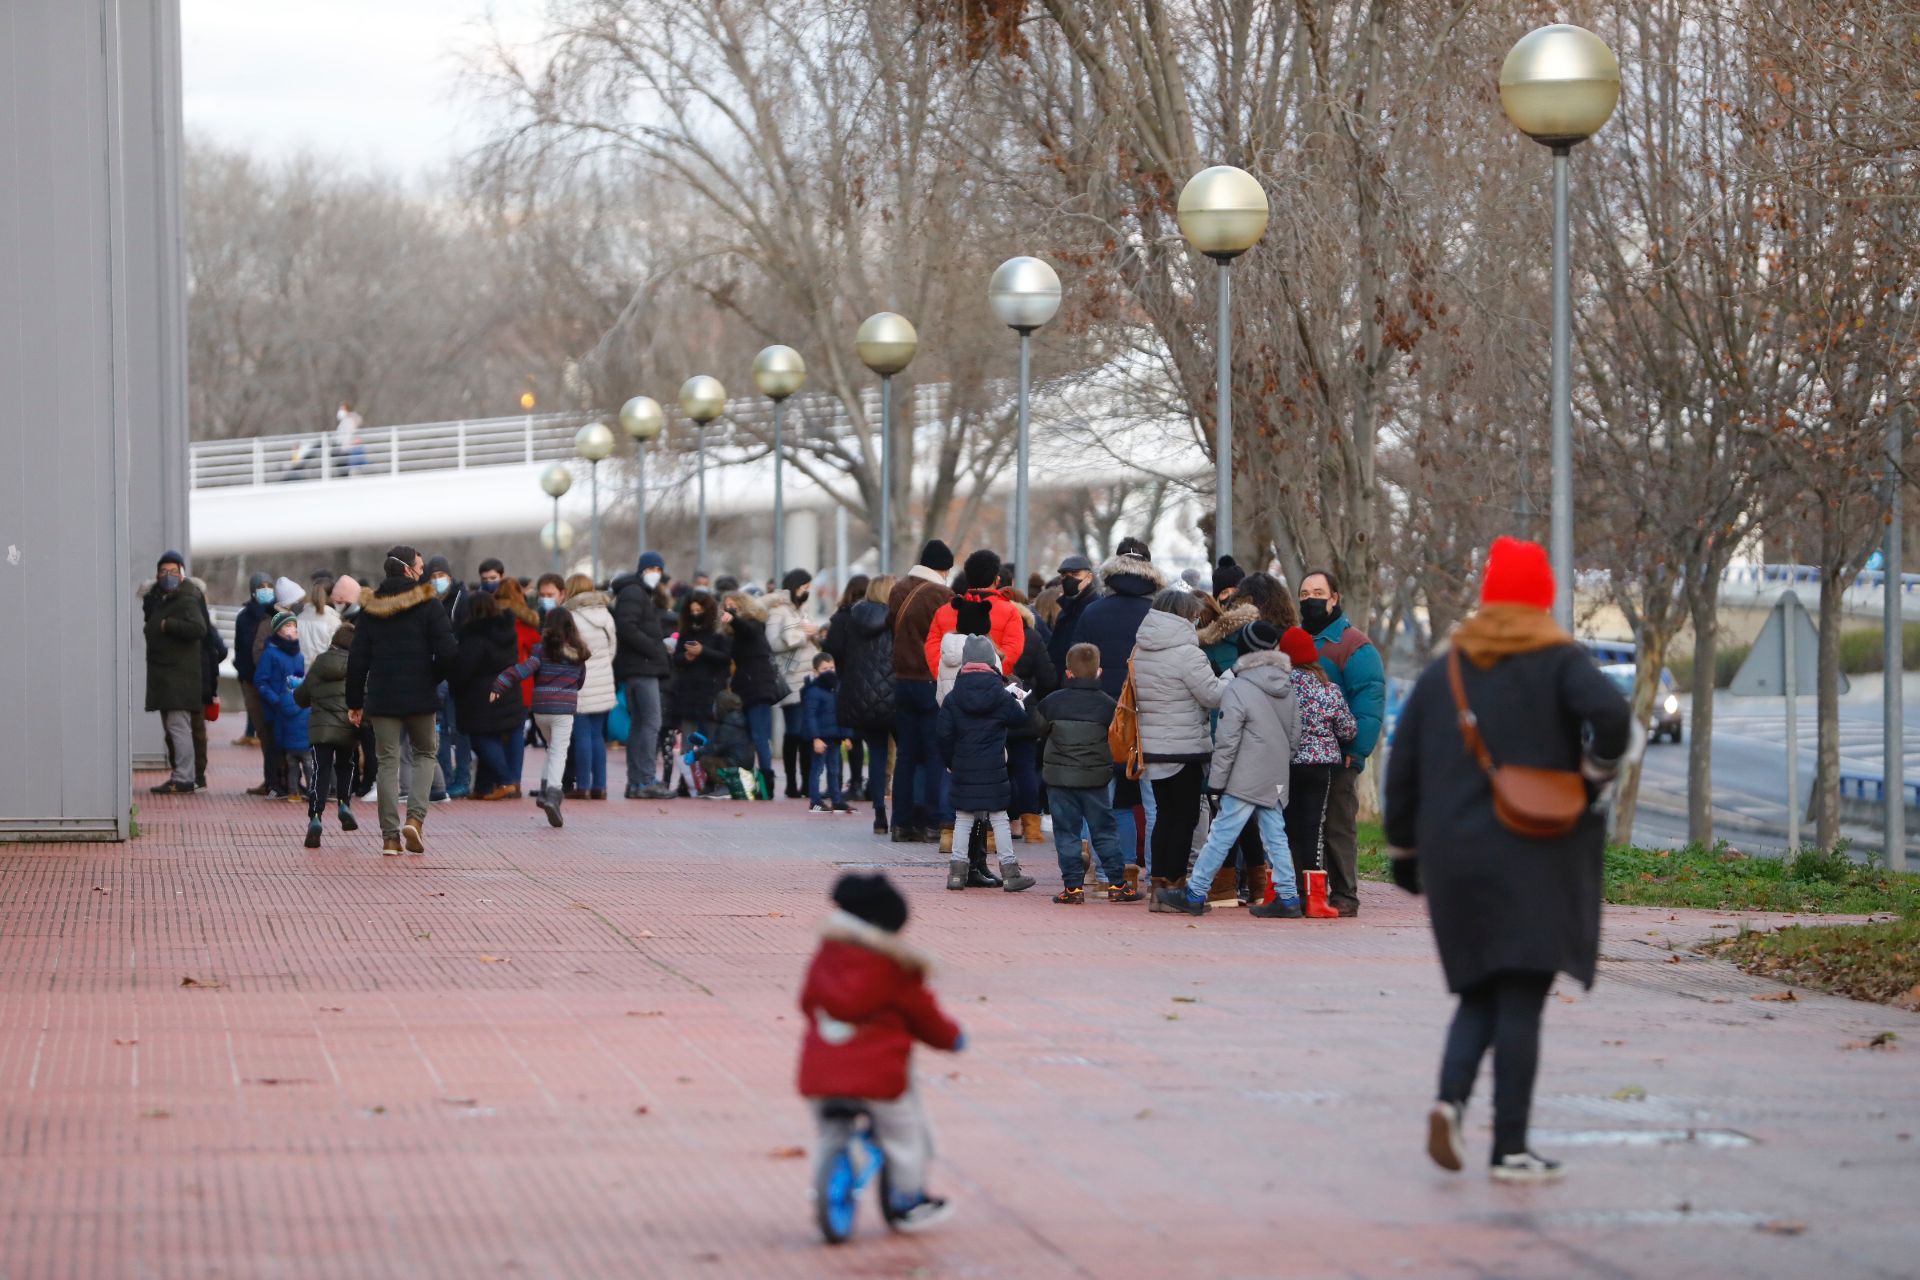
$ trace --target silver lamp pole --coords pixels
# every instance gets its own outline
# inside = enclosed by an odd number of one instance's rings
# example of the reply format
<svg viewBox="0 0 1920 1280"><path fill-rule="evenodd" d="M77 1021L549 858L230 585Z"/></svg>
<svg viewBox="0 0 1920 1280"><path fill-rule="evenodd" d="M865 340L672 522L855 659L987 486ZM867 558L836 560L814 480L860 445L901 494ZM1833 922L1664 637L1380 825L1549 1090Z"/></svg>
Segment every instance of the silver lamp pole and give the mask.
<svg viewBox="0 0 1920 1280"><path fill-rule="evenodd" d="M1513 46L1502 65L1499 86L1503 109L1517 129L1553 151L1553 200L1551 394L1550 408L1552 468L1550 530L1550 551L1556 583L1555 618L1569 632L1574 626L1574 564L1571 420L1571 342L1569 168L1571 148L1595 134L1611 116L1620 93L1619 65L1612 51L1592 32L1568 24L1554 24L1531 31Z"/></svg>
<svg viewBox="0 0 1920 1280"><path fill-rule="evenodd" d="M1907 422L1902 412L1890 416L1886 463L1889 509L1883 552L1884 734L1883 778L1884 842L1888 869L1897 872L1907 869L1904 761L1904 714L1902 694L1904 659L1902 463Z"/></svg>
<svg viewBox="0 0 1920 1280"><path fill-rule="evenodd" d="M806 365L798 352L788 346L774 345L764 349L757 355L752 368L752 375L757 389L772 401L774 410L774 452L773 579L780 580L785 570L785 542L783 476L783 418L785 401L800 389L806 379Z"/></svg>
<svg viewBox="0 0 1920 1280"><path fill-rule="evenodd" d="M1215 557L1233 554L1231 327L1231 261L1255 245L1264 233L1269 217L1269 202L1257 179L1243 169L1222 165L1206 168L1187 182L1178 199L1177 216L1182 234L1193 248L1217 262L1216 369L1216 470Z"/></svg>
<svg viewBox="0 0 1920 1280"><path fill-rule="evenodd" d="M646 461L648 444L659 436L665 419L660 406L652 397L634 396L621 407L619 418L623 430L636 443L635 474L635 490L638 554L644 554L648 547L646 520Z"/></svg>
<svg viewBox="0 0 1920 1280"><path fill-rule="evenodd" d="M685 382L680 390L679 403L685 415L697 425L698 508L698 534L696 571L705 571L708 551L708 522L706 506L705 467L705 427L724 414L726 402L725 388L717 379L707 375L696 375Z"/></svg>
<svg viewBox="0 0 1920 1280"><path fill-rule="evenodd" d="M893 562L892 549L893 432L891 398L891 378L909 365L917 352L917 334L911 322L896 313L883 312L867 317L856 334L856 352L868 368L881 376L881 462L878 543L880 573L891 572Z"/></svg>
<svg viewBox="0 0 1920 1280"><path fill-rule="evenodd" d="M600 521L598 503L597 466L612 453L615 441L612 431L604 423L596 421L582 426L575 435L575 453L589 463L591 504L590 511L590 558L592 578L596 586L601 582Z"/></svg>
<svg viewBox="0 0 1920 1280"><path fill-rule="evenodd" d="M546 468L540 479L541 488L553 500L554 510L553 520L549 528L554 534L550 538L543 532L542 542L553 554L553 572L561 572L563 547L559 535L562 525L559 500L572 486L572 474L564 463L556 461Z"/></svg>
<svg viewBox="0 0 1920 1280"><path fill-rule="evenodd" d="M1016 256L999 265L989 283L989 303L997 319L1019 334L1019 376L1017 414L1017 465L1012 544L1013 579L1016 587L1024 590L1025 574L1032 570L1029 563L1030 525L1029 480L1030 446L1030 349L1032 332L1052 319L1060 306L1062 291L1058 275L1048 263L1033 256Z"/></svg>

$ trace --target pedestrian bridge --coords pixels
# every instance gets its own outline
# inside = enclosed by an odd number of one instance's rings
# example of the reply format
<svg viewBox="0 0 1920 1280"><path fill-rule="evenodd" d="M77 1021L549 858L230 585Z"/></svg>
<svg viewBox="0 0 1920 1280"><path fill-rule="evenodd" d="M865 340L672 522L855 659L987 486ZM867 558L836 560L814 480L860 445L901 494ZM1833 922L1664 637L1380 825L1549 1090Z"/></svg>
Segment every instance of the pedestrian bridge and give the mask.
<svg viewBox="0 0 1920 1280"><path fill-rule="evenodd" d="M193 442L189 461L192 549L196 556L251 555L331 546L536 531L552 518L554 506L538 479L555 460L568 464L575 482L560 504L561 516L584 533L592 505L589 465L574 455L573 436L594 414L548 414L363 428L353 450L337 449L330 431ZM1075 414L1070 396L1051 397L1047 416L1036 393L1031 475L1036 491L1146 479L1204 477L1212 465L1197 447L1179 448L1192 432L1185 423L1130 423ZM727 416L706 431L706 500L712 517L771 513L774 483L771 405L757 397L730 401ZM785 467L784 502L789 512L825 514L844 504L859 517L864 505L851 479L816 452L823 439L848 461L858 460L862 444L841 401L823 392L790 399L785 420L789 440L808 439L816 446ZM692 424L675 416L667 448L649 447L645 481L648 514L691 518L698 508L699 482ZM946 385L921 383L912 393L915 452L911 474L916 492L931 482L943 443ZM634 450L625 442L598 468L601 513L629 516L636 500ZM961 452L958 486L961 499L980 486L999 494L1015 483L1010 459L986 457L984 449ZM869 423L880 420L877 391L864 407Z"/></svg>

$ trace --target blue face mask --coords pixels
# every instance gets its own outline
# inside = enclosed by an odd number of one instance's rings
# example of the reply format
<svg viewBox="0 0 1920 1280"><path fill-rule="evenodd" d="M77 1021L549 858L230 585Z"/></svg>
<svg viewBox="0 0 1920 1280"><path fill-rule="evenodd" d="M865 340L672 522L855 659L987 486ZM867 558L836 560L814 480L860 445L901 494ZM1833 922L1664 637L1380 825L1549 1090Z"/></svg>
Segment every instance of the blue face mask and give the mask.
<svg viewBox="0 0 1920 1280"><path fill-rule="evenodd" d="M482 580L479 585L482 591L489 594L494 593L500 585L499 581L492 581Z"/></svg>
<svg viewBox="0 0 1920 1280"><path fill-rule="evenodd" d="M544 596L539 598L538 604L541 612L544 613L549 612L556 608L559 602L553 598Z"/></svg>
<svg viewBox="0 0 1920 1280"><path fill-rule="evenodd" d="M263 605L271 605L276 597L272 587L262 587L255 590L253 594L256 601Z"/></svg>
<svg viewBox="0 0 1920 1280"><path fill-rule="evenodd" d="M433 587L437 595L444 595L450 587L451 579L446 577L435 576L432 580Z"/></svg>

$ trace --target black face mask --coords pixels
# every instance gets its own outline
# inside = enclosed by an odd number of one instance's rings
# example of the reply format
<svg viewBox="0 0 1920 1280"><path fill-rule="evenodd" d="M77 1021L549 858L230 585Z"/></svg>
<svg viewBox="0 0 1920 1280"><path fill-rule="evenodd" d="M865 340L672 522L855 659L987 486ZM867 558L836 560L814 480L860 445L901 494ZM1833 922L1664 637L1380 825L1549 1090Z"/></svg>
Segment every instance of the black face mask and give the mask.
<svg viewBox="0 0 1920 1280"><path fill-rule="evenodd" d="M1079 593L1081 584L1077 578L1065 577L1061 583L1062 597L1068 599L1076 597Z"/></svg>
<svg viewBox="0 0 1920 1280"><path fill-rule="evenodd" d="M810 592L803 590L792 593L792 602L796 607L803 606L809 598Z"/></svg>
<svg viewBox="0 0 1920 1280"><path fill-rule="evenodd" d="M1309 598L1298 601L1302 627L1309 632L1316 635L1332 622L1336 611L1329 600L1318 598Z"/></svg>

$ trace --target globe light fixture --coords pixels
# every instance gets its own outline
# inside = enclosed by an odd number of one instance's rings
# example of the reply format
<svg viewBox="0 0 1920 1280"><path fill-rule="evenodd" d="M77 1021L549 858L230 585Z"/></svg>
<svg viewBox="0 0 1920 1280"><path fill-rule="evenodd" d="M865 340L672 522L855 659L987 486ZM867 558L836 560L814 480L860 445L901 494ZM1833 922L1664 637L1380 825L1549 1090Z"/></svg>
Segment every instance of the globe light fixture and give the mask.
<svg viewBox="0 0 1920 1280"><path fill-rule="evenodd" d="M590 555L591 575L597 587L601 579L597 469L600 462L612 454L615 444L615 438L611 429L603 422L595 421L582 426L576 433L574 442L576 455L589 462L590 476Z"/></svg>
<svg viewBox="0 0 1920 1280"><path fill-rule="evenodd" d="M553 500L554 514L550 529L561 528L559 499L570 490L573 480L571 472L564 463L556 461L544 470L540 478L541 489ZM561 548L552 543L543 536L542 545L553 553L553 571L557 573L561 568ZM571 529L567 534L569 545L571 541Z"/></svg>
<svg viewBox="0 0 1920 1280"><path fill-rule="evenodd" d="M795 349L782 345L773 345L764 349L756 356L752 368L752 376L757 389L774 403L774 441L773 577L778 581L785 572L785 544L783 470L783 422L785 401L804 385L807 371L804 360Z"/></svg>
<svg viewBox="0 0 1920 1280"><path fill-rule="evenodd" d="M635 473L635 493L636 529L639 554L644 554L647 549L646 461L648 445L660 436L664 426L664 415L660 405L653 398L642 395L632 397L621 407L619 418L622 429L636 444Z"/></svg>
<svg viewBox="0 0 1920 1280"><path fill-rule="evenodd" d="M696 424L698 495L698 535L696 568L704 570L707 560L709 527L706 500L705 471L705 427L725 413L726 394L723 384L710 375L697 375L688 379L680 388L679 403L686 416Z"/></svg>
<svg viewBox="0 0 1920 1280"><path fill-rule="evenodd" d="M915 328L905 317L892 312L881 312L870 316L860 325L855 338L856 351L863 364L881 377L880 513L877 537L880 573L892 573L892 494L894 479L892 462L893 438L891 382L893 376L905 370L917 354L918 338Z"/></svg>
<svg viewBox="0 0 1920 1280"><path fill-rule="evenodd" d="M1057 273L1048 263L1033 256L1017 256L1002 263L992 274L988 291L989 305L996 317L1019 334L1019 374L1017 408L1017 466L1012 560L1014 582L1021 583L1029 570L1030 516L1029 478L1030 462L1030 377L1031 333L1057 315L1063 293Z"/></svg>

